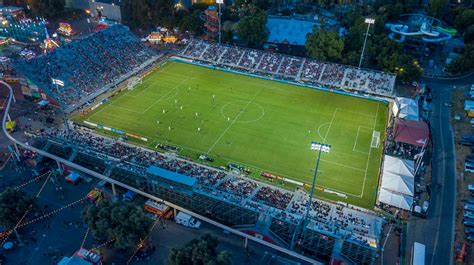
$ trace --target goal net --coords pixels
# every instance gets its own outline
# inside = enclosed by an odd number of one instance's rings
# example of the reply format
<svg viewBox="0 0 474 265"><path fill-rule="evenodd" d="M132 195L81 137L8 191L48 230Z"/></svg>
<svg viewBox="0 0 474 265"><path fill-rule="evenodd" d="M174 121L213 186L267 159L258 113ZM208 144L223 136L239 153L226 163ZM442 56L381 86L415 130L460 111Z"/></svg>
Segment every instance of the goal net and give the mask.
<svg viewBox="0 0 474 265"><path fill-rule="evenodd" d="M378 131L373 131L372 139L371 144L371 148L378 148L380 143L380 132Z"/></svg>
<svg viewBox="0 0 474 265"><path fill-rule="evenodd" d="M127 86L128 90L133 90L133 88L137 85L142 83L142 78L138 77L134 77L132 78L131 78L128 82Z"/></svg>

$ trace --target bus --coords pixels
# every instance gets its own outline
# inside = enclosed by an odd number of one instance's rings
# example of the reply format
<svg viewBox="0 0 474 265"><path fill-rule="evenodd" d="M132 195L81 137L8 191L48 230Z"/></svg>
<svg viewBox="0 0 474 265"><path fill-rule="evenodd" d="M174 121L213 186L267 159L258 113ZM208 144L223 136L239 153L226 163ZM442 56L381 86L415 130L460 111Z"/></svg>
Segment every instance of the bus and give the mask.
<svg viewBox="0 0 474 265"><path fill-rule="evenodd" d="M425 265L425 245L417 242L415 242L414 245L412 253L412 261L411 265Z"/></svg>

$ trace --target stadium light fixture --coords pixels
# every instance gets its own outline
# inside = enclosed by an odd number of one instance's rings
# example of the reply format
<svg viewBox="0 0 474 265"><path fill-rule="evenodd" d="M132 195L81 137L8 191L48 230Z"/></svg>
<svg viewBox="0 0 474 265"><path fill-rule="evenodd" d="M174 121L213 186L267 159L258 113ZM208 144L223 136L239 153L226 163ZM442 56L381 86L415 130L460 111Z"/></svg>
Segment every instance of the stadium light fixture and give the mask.
<svg viewBox="0 0 474 265"><path fill-rule="evenodd" d="M367 30L365 35L363 47L360 57L358 68L360 69L364 55L365 50L366 46L367 39L369 34L370 25L374 24L375 23L375 19L371 18L365 18L364 23L368 24L367 25Z"/></svg>
<svg viewBox="0 0 474 265"><path fill-rule="evenodd" d="M224 2L224 0L216 0L216 2L218 5L218 24L219 22L218 28L219 26L218 33L218 41L220 45L221 43L221 6Z"/></svg>
<svg viewBox="0 0 474 265"><path fill-rule="evenodd" d="M315 183L319 165L321 154L322 153L329 153L331 148L331 146L327 144L313 141L312 143L311 141L311 150L316 151L318 151L318 154L315 168L313 177L309 200L307 206L305 215L303 221L303 228L308 217L310 208L311 207L313 195L315 187Z"/></svg>
<svg viewBox="0 0 474 265"><path fill-rule="evenodd" d="M375 23L375 19L371 18L365 18L365 21L363 21L367 24L374 24Z"/></svg>
<svg viewBox="0 0 474 265"><path fill-rule="evenodd" d="M51 77L52 84L55 85L56 85L56 90L59 91L59 86L64 87L65 85L64 81L58 79L52 78ZM69 128L67 116L65 110L63 106L62 108L62 103L59 102L61 106L63 113L63 117L65 126L68 131L69 131L70 128Z"/></svg>

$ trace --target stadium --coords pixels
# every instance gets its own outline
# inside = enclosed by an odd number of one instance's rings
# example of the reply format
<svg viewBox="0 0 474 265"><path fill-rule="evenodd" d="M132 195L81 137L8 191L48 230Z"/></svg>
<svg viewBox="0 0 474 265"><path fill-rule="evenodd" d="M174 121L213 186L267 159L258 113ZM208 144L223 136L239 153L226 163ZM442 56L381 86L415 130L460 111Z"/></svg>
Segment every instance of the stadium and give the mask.
<svg viewBox="0 0 474 265"><path fill-rule="evenodd" d="M46 131L34 137L33 146L218 222L264 240L319 260L327 260L338 257L360 264L371 264L375 261L384 220L373 212L383 161L384 146L395 77L390 74L262 51L194 40L184 45L179 53L169 56L158 53L145 45L124 26L115 25L28 61L17 61L15 66L30 80L43 90L48 100L66 112L65 128ZM314 145L328 147L325 153L315 149ZM310 196L314 181L314 196Z"/></svg>

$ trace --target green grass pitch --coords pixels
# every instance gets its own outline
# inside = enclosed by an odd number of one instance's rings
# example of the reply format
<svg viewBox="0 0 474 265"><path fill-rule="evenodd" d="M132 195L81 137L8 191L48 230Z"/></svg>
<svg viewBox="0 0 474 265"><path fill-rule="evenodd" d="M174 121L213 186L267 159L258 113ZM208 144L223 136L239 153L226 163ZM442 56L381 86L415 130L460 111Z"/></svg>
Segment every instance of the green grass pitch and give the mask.
<svg viewBox="0 0 474 265"><path fill-rule="evenodd" d="M323 153L316 182L317 186L346 194L346 198L317 189L314 196L333 200L344 201L362 207L373 208L382 152L382 144L385 133L387 107L385 103L297 86L178 62L168 62L147 76L132 90L123 91L109 101L80 119L100 124L146 137L150 141L141 143L153 149L157 143L179 146L181 153L194 159L200 154L206 154L215 159L213 165L225 165L232 162L252 168L252 176L257 178L261 170L302 182L311 183L318 153L310 150L311 141L324 142L332 146L330 153ZM371 147L373 131L381 132L379 148ZM295 188L290 184L286 184L285 188Z"/></svg>

